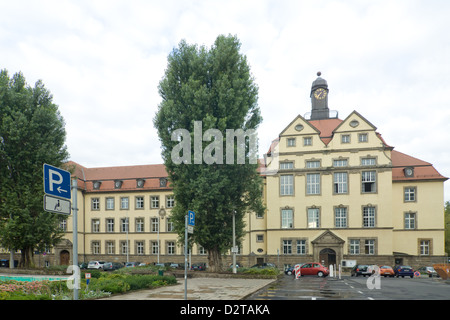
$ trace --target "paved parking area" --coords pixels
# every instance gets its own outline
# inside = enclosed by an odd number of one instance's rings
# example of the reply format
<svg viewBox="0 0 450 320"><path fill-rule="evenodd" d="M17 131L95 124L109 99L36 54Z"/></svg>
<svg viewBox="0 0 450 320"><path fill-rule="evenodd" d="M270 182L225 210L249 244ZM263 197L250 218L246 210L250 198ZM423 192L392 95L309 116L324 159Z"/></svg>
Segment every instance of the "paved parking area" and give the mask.
<svg viewBox="0 0 450 320"><path fill-rule="evenodd" d="M245 298L255 292L276 281L275 279L247 279L225 278L193 278L188 279L187 290L187 300L240 300ZM185 284L184 279L178 279L178 285L163 287L157 289L141 290L136 291L120 295L116 295L100 300L184 300L184 296Z"/></svg>

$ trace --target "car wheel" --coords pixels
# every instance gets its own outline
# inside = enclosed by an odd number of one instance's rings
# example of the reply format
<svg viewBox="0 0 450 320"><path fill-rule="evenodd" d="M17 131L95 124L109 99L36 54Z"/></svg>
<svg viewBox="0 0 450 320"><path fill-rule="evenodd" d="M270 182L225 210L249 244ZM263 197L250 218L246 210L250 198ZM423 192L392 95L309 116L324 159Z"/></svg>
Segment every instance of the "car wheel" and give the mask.
<svg viewBox="0 0 450 320"><path fill-rule="evenodd" d="M292 273L293 272L289 271L288 270L287 275L292 275Z"/></svg>
<svg viewBox="0 0 450 320"><path fill-rule="evenodd" d="M320 270L317 274L317 276L322 277L324 276L324 273L321 271Z"/></svg>

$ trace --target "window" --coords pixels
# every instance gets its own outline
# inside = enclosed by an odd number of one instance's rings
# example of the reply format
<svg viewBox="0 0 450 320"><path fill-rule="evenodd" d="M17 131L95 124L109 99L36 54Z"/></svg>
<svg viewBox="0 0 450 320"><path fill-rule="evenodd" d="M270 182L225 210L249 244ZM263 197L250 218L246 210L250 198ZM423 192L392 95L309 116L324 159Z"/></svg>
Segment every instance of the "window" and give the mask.
<svg viewBox="0 0 450 320"><path fill-rule="evenodd" d="M371 239L368 239L364 241L365 249L365 254L370 255L376 254L375 253L375 240Z"/></svg>
<svg viewBox="0 0 450 320"><path fill-rule="evenodd" d="M347 173L345 172L337 172L339 173L334 173L334 193L337 194L343 194L348 192L348 184Z"/></svg>
<svg viewBox="0 0 450 320"><path fill-rule="evenodd" d="M312 137L304 137L303 140L303 145L306 146L312 146Z"/></svg>
<svg viewBox="0 0 450 320"><path fill-rule="evenodd" d="M166 197L166 207L169 208L173 208L175 203L174 195L171 195Z"/></svg>
<svg viewBox="0 0 450 320"><path fill-rule="evenodd" d="M107 199L106 197L106 210L114 210L114 198L112 198L108 197Z"/></svg>
<svg viewBox="0 0 450 320"><path fill-rule="evenodd" d="M151 253L154 254L158 254L159 250L158 242L156 241L151 241Z"/></svg>
<svg viewBox="0 0 450 320"><path fill-rule="evenodd" d="M362 133L358 135L358 141L361 142L368 142L368 134L366 133Z"/></svg>
<svg viewBox="0 0 450 320"><path fill-rule="evenodd" d="M319 168L320 166L320 161L316 160L312 160L310 161L306 161L306 168Z"/></svg>
<svg viewBox="0 0 450 320"><path fill-rule="evenodd" d="M281 175L280 178L280 195L293 195L293 175Z"/></svg>
<svg viewBox="0 0 450 320"><path fill-rule="evenodd" d="M127 197L121 197L121 207L119 207L123 210L128 210L129 208L129 198Z"/></svg>
<svg viewBox="0 0 450 320"><path fill-rule="evenodd" d="M92 231L93 233L97 233L100 232L100 220L96 219L92 219Z"/></svg>
<svg viewBox="0 0 450 320"><path fill-rule="evenodd" d="M308 228L319 228L320 226L320 213L318 208L308 208L308 218L307 216L308 222Z"/></svg>
<svg viewBox="0 0 450 320"><path fill-rule="evenodd" d="M346 159L339 159L337 160L333 160L333 166L336 167L344 167L348 166L348 160Z"/></svg>
<svg viewBox="0 0 450 320"><path fill-rule="evenodd" d="M375 207L364 207L363 210L363 227L367 228L371 228L375 227Z"/></svg>
<svg viewBox="0 0 450 320"><path fill-rule="evenodd" d="M121 241L120 244L121 250L121 254L127 254L128 252L128 242L126 241Z"/></svg>
<svg viewBox="0 0 450 320"><path fill-rule="evenodd" d="M136 254L139 255L144 255L144 242L142 241L137 241L135 245Z"/></svg>
<svg viewBox="0 0 450 320"><path fill-rule="evenodd" d="M107 254L115 254L115 245L114 241L106 241L106 250Z"/></svg>
<svg viewBox="0 0 450 320"><path fill-rule="evenodd" d="M296 139L294 138L287 138L287 146L290 147L295 147L296 145Z"/></svg>
<svg viewBox="0 0 450 320"><path fill-rule="evenodd" d="M158 232L159 230L159 218L151 218L151 232Z"/></svg>
<svg viewBox="0 0 450 320"><path fill-rule="evenodd" d="M176 254L176 249L175 242L171 241L167 242L167 254L172 255Z"/></svg>
<svg viewBox="0 0 450 320"><path fill-rule="evenodd" d="M137 196L135 199L136 203L135 201L135 208L138 209L144 209L144 197L142 196Z"/></svg>
<svg viewBox="0 0 450 320"><path fill-rule="evenodd" d="M411 212L408 212L404 214L405 220L405 229L414 229L416 228L416 224L415 222L416 218L416 214Z"/></svg>
<svg viewBox="0 0 450 320"><path fill-rule="evenodd" d="M280 169L293 169L294 165L293 167L293 162L281 162L280 165Z"/></svg>
<svg viewBox="0 0 450 320"><path fill-rule="evenodd" d="M159 196L151 196L150 198L151 204L151 208L159 208Z"/></svg>
<svg viewBox="0 0 450 320"><path fill-rule="evenodd" d="M350 135L346 134L345 135L341 135L341 143L350 143Z"/></svg>
<svg viewBox="0 0 450 320"><path fill-rule="evenodd" d="M360 240L356 239L351 239L350 242L350 255L359 255L360 253Z"/></svg>
<svg viewBox="0 0 450 320"><path fill-rule="evenodd" d="M59 227L62 231L66 232L67 230L67 222L66 218L60 217L59 223Z"/></svg>
<svg viewBox="0 0 450 320"><path fill-rule="evenodd" d="M372 166L376 165L376 159L374 158L362 158L361 161L361 165L364 166Z"/></svg>
<svg viewBox="0 0 450 320"><path fill-rule="evenodd" d="M135 220L135 224L136 232L144 232L144 218L136 218Z"/></svg>
<svg viewBox="0 0 450 320"><path fill-rule="evenodd" d="M110 232L114 232L114 219L110 218L106 219L106 231L112 233Z"/></svg>
<svg viewBox="0 0 450 320"><path fill-rule="evenodd" d="M292 254L292 240L283 240L283 254Z"/></svg>
<svg viewBox="0 0 450 320"><path fill-rule="evenodd" d="M365 193L372 193L376 192L376 172L374 171L364 171L361 173L362 181L362 192Z"/></svg>
<svg viewBox="0 0 450 320"><path fill-rule="evenodd" d="M281 216L282 223L282 228L293 228L293 210L291 209L284 209L281 211L282 217Z"/></svg>
<svg viewBox="0 0 450 320"><path fill-rule="evenodd" d="M127 232L129 231L128 227L129 223L128 222L128 218L122 218L121 221L121 232Z"/></svg>
<svg viewBox="0 0 450 320"><path fill-rule="evenodd" d="M306 240L297 240L296 243L296 253L300 255L306 255Z"/></svg>
<svg viewBox="0 0 450 320"><path fill-rule="evenodd" d="M310 195L315 194L320 194L320 174L316 173L310 173L312 174L307 174L307 182L306 193Z"/></svg>
<svg viewBox="0 0 450 320"><path fill-rule="evenodd" d="M264 235L262 234L257 234L256 237L256 242L264 242Z"/></svg>
<svg viewBox="0 0 450 320"><path fill-rule="evenodd" d="M100 210L100 202L99 198L92 198L91 201L91 210Z"/></svg>
<svg viewBox="0 0 450 320"><path fill-rule="evenodd" d="M414 187L408 187L404 188L404 201L407 202L412 202L416 201L416 188Z"/></svg>
<svg viewBox="0 0 450 320"><path fill-rule="evenodd" d="M430 240L420 240L420 255L430 255Z"/></svg>
<svg viewBox="0 0 450 320"><path fill-rule="evenodd" d="M338 228L346 228L347 226L347 208L343 207L339 207L335 208L335 227Z"/></svg>
<svg viewBox="0 0 450 320"><path fill-rule="evenodd" d="M91 247L92 253L93 254L100 254L100 242L98 241L93 241L92 244L92 249Z"/></svg>
<svg viewBox="0 0 450 320"><path fill-rule="evenodd" d="M173 232L174 230L174 226L173 221L169 218L167 218L167 232Z"/></svg>

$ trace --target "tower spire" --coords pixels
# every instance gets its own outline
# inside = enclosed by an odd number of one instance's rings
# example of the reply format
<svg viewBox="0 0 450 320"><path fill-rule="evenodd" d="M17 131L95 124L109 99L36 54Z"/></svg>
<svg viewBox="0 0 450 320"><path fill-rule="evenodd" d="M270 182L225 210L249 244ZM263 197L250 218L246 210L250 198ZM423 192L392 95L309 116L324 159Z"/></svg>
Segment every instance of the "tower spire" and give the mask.
<svg viewBox="0 0 450 320"><path fill-rule="evenodd" d="M322 72L318 71L317 74L317 78L312 84L310 96L312 105L311 120L329 119L328 96L328 91L329 93L328 85L326 80L320 77Z"/></svg>

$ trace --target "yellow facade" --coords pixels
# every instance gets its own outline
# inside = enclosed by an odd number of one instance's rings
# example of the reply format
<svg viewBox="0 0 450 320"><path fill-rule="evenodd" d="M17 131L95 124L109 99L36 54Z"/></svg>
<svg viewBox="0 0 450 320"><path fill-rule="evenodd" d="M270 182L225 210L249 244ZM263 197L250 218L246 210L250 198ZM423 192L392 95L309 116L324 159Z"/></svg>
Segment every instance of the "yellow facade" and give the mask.
<svg viewBox="0 0 450 320"><path fill-rule="evenodd" d="M279 266L311 261L327 264L346 262L390 264L407 263L416 266L433 262L442 262L444 257L444 241L443 182L447 179L438 173L431 164L396 151L385 142L372 123L355 110L343 120L335 116L330 118L327 104L329 100L315 101L314 90L319 87L328 88L325 80L319 78L313 84L311 95L313 105L311 119L297 115L279 135L261 161L261 174L265 181L263 198L267 211L262 217L250 212L245 218L246 230L237 261L245 266L271 261ZM177 243L177 236L170 228L170 205L167 201L173 195L170 186L159 183L168 177L165 169L157 166L138 166L90 169L75 164L79 180L78 205L79 253L84 261L93 259L125 262L126 256L123 246L127 239L129 244L129 261L157 262L155 243L161 242L160 261L184 263L183 246ZM206 253L196 245L192 253L193 262L207 262ZM159 236L155 229L160 209L164 206L166 214L160 225ZM128 232L124 232L120 223L128 217L130 223ZM71 242L71 218L68 218L67 239ZM128 209L120 208L123 198L128 198ZM143 208L135 206L138 198L143 198ZM141 179L145 180L145 187L140 189L137 183ZM152 205L152 196L159 199L159 206ZM117 189L112 184L120 180L124 185ZM98 181L102 182L97 190L93 185Z"/></svg>

